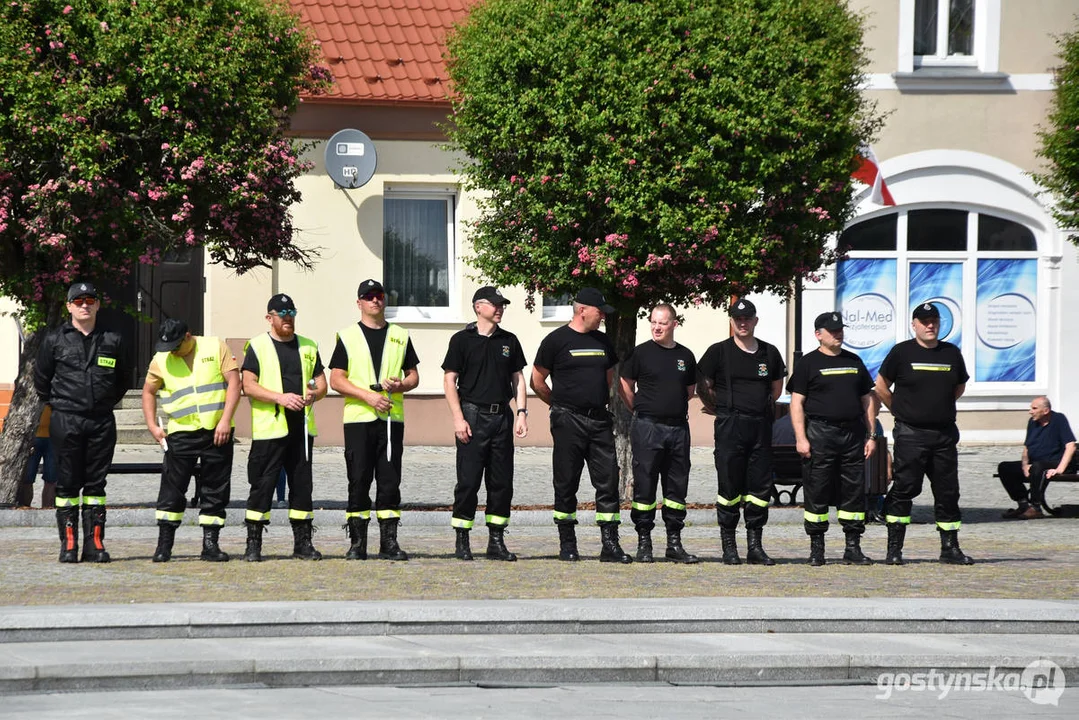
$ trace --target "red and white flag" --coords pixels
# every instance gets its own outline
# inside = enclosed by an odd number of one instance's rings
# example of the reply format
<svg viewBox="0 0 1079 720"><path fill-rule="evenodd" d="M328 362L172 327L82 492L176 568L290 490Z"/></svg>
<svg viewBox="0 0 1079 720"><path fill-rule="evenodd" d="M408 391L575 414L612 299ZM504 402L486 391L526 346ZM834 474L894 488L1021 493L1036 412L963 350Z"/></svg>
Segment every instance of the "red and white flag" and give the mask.
<svg viewBox="0 0 1079 720"><path fill-rule="evenodd" d="M867 145L863 145L859 151L858 160L859 164L852 177L871 187L870 200L878 205L895 206L896 203L884 181L877 158L871 148Z"/></svg>

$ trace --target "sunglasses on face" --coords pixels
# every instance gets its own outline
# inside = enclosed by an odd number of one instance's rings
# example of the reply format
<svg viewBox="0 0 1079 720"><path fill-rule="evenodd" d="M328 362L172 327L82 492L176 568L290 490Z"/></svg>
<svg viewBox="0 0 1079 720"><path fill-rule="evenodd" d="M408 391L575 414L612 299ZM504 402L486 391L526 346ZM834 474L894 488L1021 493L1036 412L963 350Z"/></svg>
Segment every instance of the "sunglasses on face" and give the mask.
<svg viewBox="0 0 1079 720"><path fill-rule="evenodd" d="M298 313L298 311L294 309L285 309L287 310L273 311L274 314L280 317L288 318L295 317Z"/></svg>
<svg viewBox="0 0 1079 720"><path fill-rule="evenodd" d="M380 300L384 299L384 293L380 292L370 292L361 296L361 299L370 302L376 300Z"/></svg>
<svg viewBox="0 0 1079 720"><path fill-rule="evenodd" d="M71 304L78 307L87 306L94 306L97 302L97 298L91 297L80 297L74 299L70 301L70 305Z"/></svg>

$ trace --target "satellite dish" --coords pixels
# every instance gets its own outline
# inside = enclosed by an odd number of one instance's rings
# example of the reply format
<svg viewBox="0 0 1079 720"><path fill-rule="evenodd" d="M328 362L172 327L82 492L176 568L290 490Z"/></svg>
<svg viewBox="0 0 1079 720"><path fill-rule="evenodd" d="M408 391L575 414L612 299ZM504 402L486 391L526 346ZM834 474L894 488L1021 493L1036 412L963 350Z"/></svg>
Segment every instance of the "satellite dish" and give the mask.
<svg viewBox="0 0 1079 720"><path fill-rule="evenodd" d="M375 146L369 137L361 131L353 129L344 129L336 133L329 139L325 151L325 165L328 173L336 185L342 188L358 188L366 184L373 177L377 162Z"/></svg>

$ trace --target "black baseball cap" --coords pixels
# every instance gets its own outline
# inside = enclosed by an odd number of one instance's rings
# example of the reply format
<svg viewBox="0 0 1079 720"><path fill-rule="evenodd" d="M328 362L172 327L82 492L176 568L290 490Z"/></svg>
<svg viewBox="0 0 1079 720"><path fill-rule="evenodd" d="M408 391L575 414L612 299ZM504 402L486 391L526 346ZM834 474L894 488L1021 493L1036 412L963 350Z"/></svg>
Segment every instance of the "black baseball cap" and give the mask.
<svg viewBox="0 0 1079 720"><path fill-rule="evenodd" d="M830 331L842 330L845 326L842 320L841 314L837 312L826 312L817 316L814 322L814 326L815 330L824 329Z"/></svg>
<svg viewBox="0 0 1079 720"><path fill-rule="evenodd" d="M926 302L915 307L912 314L912 318L922 320L940 317L940 313L937 307L932 303Z"/></svg>
<svg viewBox="0 0 1079 720"><path fill-rule="evenodd" d="M67 303L79 297L89 297L98 298L98 293L95 286L89 282L82 281L74 283L70 286L67 292Z"/></svg>
<svg viewBox="0 0 1079 720"><path fill-rule="evenodd" d="M584 305L592 306L596 307L606 314L612 314L616 312L614 307L608 304L603 295L597 288L585 287L580 290L575 298L575 302Z"/></svg>
<svg viewBox="0 0 1079 720"><path fill-rule="evenodd" d="M485 286L478 289L474 294L472 298L473 303L482 300L487 301L495 305L506 305L510 304L510 300L506 299L495 286Z"/></svg>
<svg viewBox="0 0 1079 720"><path fill-rule="evenodd" d="M293 299L289 296L280 292L269 299L267 306L267 312L278 312L288 310L296 311L296 308Z"/></svg>
<svg viewBox="0 0 1079 720"><path fill-rule="evenodd" d="M757 313L755 305L749 300L744 298L739 300L730 307L729 314L730 318L748 318L755 317Z"/></svg>
<svg viewBox="0 0 1079 720"><path fill-rule="evenodd" d="M188 326L184 321L172 318L167 318L161 323L155 348L155 352L169 352L176 349L183 341L188 331Z"/></svg>
<svg viewBox="0 0 1079 720"><path fill-rule="evenodd" d="M367 279L360 283L357 293L357 297L360 298L369 293L374 292L385 293L384 287L379 281L372 279Z"/></svg>

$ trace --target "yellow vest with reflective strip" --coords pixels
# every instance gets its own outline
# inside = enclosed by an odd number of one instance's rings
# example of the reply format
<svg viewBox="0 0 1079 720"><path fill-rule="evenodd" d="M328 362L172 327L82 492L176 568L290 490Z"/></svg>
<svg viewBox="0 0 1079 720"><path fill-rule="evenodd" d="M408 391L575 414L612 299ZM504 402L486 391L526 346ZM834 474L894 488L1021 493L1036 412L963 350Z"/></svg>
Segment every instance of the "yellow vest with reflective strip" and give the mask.
<svg viewBox="0 0 1079 720"><path fill-rule="evenodd" d="M368 389L380 378L401 375L409 338L407 330L394 324L389 324L383 349L380 373L376 376L370 351L366 338L358 324L354 324L340 331L337 336L346 349L349 358L348 380L361 389ZM377 413L370 405L352 397L346 397L343 416L343 423L357 423L374 421L385 416ZM391 421L404 422L403 393L394 393L389 397L393 405L389 415Z"/></svg>
<svg viewBox="0 0 1079 720"><path fill-rule="evenodd" d="M258 384L269 391L279 393L283 392L280 365L273 339L267 332L250 340L245 346L253 349L259 363ZM252 440L262 440L286 437L288 433L285 411L275 403L261 401L250 398L252 413ZM302 388L301 394L306 392L307 382L313 377L318 352L316 342L296 334L301 364ZM306 413L307 419L307 433L312 436L318 436L313 410Z"/></svg>
<svg viewBox="0 0 1079 720"><path fill-rule="evenodd" d="M159 408L168 415L167 433L200 430L214 430L222 417L225 405L227 385L220 366L220 340L215 337L193 336L196 346L192 353L194 359L192 368L188 367L185 359L170 352L160 352L156 354L157 365L161 369L164 385L159 391Z"/></svg>

